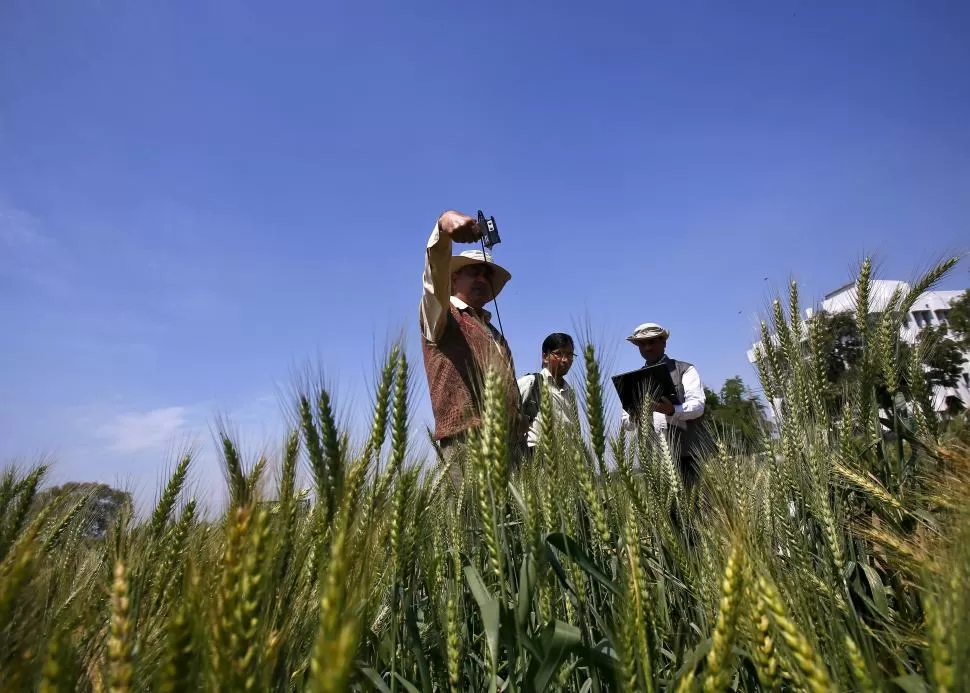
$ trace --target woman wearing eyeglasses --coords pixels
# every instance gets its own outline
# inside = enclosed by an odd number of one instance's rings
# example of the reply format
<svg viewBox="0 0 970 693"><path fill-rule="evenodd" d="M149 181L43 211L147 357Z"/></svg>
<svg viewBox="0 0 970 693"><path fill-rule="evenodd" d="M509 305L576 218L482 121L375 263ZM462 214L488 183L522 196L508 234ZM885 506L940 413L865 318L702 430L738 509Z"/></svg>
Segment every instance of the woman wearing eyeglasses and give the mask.
<svg viewBox="0 0 970 693"><path fill-rule="evenodd" d="M578 422L575 390L564 380L575 358L574 344L571 337L564 333L554 333L547 336L542 344L542 370L537 373L530 373L518 379L518 384L523 406L523 414L529 419L530 423L526 438L527 453L530 457L537 442L542 427L539 412L539 384L545 387L544 396L550 397L555 419L557 425L572 425Z"/></svg>

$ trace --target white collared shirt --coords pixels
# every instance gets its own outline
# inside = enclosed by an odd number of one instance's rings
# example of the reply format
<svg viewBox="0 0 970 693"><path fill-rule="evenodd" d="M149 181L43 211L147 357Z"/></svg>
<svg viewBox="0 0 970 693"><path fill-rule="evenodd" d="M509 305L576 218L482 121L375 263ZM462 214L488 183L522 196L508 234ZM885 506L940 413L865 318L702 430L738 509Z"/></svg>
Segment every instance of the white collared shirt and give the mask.
<svg viewBox="0 0 970 693"><path fill-rule="evenodd" d="M546 394L552 398L551 402L556 425L571 425L576 423L578 414L575 391L564 379L561 388L547 368L543 368L539 374L546 388ZM527 434L527 445L532 448L536 445L541 427L541 413L532 422ZM518 378L520 397L524 400L532 385L534 376L530 374Z"/></svg>

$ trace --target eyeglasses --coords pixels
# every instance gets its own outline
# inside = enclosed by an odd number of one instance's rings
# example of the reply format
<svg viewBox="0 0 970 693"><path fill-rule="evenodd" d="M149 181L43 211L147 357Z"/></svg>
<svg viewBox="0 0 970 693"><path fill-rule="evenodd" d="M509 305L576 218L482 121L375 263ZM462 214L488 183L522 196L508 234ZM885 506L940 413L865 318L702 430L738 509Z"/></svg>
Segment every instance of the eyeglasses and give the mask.
<svg viewBox="0 0 970 693"><path fill-rule="evenodd" d="M565 360L572 360L575 358L575 354L572 352L567 352L553 351L549 354L557 357L557 358Z"/></svg>

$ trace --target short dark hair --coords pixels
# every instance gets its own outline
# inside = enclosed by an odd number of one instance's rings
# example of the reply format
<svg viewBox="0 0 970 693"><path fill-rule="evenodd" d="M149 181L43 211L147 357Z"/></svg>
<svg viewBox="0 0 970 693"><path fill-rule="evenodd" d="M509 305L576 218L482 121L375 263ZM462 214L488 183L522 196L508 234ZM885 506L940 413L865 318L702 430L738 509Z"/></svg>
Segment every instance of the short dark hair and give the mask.
<svg viewBox="0 0 970 693"><path fill-rule="evenodd" d="M574 346L573 340L569 334L558 332L549 335L545 338L542 344L542 352L544 356L560 348L567 346Z"/></svg>

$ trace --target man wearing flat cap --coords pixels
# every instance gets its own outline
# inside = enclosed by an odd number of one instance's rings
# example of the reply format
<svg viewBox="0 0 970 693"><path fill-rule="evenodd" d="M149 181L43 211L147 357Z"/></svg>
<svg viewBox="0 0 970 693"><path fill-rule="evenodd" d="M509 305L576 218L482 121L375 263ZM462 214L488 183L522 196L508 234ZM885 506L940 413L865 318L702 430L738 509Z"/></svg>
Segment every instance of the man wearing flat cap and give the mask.
<svg viewBox="0 0 970 693"><path fill-rule="evenodd" d="M645 323L636 327L627 339L637 347L647 366L666 363L676 392L678 402L672 402L665 397L653 404L653 427L657 432L667 436L672 450L679 452L680 469L686 489L692 488L699 474L698 459L704 441L703 420L706 397L701 379L694 364L671 358L666 353L666 347L669 336L668 330L655 323ZM635 429L638 412L629 413L624 411L622 415L623 426L628 429Z"/></svg>
<svg viewBox="0 0 970 693"><path fill-rule="evenodd" d="M455 211L447 211L440 216L427 243L423 279L423 294L419 310L422 333L423 355L435 424L434 437L450 470L453 483L460 484L461 472L454 458L470 429L479 425L482 419L483 379L488 366L493 364L501 376L508 404L510 441L518 439L520 398L511 351L504 337L491 322L491 314L483 307L495 298L511 278L509 271L493 262L491 256L480 250L468 250L452 256L452 243L473 243L483 237L475 219Z"/></svg>

